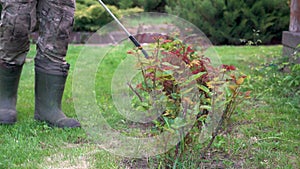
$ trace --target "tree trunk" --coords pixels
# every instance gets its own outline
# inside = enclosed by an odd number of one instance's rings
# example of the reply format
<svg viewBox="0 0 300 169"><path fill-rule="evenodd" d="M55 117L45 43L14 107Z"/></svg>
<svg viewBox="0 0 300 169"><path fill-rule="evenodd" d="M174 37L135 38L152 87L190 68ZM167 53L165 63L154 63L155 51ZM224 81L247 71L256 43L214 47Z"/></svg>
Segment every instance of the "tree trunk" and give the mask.
<svg viewBox="0 0 300 169"><path fill-rule="evenodd" d="M289 28L290 32L300 32L300 0L291 0L290 9L290 26Z"/></svg>
<svg viewBox="0 0 300 169"><path fill-rule="evenodd" d="M290 9L290 22L289 31L284 31L283 34L282 38L283 50L283 56L289 56L291 62L299 63L300 65L300 58L295 58L295 52L298 52L298 56L299 56L300 50L298 46L299 46L300 42L300 0L291 0Z"/></svg>

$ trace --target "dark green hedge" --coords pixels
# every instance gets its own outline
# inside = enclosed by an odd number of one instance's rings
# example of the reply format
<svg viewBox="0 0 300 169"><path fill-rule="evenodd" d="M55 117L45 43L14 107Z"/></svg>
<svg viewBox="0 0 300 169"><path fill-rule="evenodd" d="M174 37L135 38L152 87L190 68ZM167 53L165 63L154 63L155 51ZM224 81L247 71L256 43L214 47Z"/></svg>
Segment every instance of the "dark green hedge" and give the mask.
<svg viewBox="0 0 300 169"><path fill-rule="evenodd" d="M259 39L266 44L276 42L280 42L282 33L283 31L288 29L289 19L289 6L287 0L212 0L167 0L168 5L166 8L169 13L177 15L193 23L203 31L211 40L215 44L242 44L241 39L255 41ZM257 36L257 32L259 32L259 36Z"/></svg>

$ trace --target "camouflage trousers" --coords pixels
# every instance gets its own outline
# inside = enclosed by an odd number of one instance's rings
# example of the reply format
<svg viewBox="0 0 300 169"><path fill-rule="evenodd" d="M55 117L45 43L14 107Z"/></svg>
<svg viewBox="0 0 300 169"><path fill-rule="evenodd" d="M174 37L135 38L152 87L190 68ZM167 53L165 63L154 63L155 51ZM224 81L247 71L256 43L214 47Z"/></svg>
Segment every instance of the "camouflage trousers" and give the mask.
<svg viewBox="0 0 300 169"><path fill-rule="evenodd" d="M39 36L37 42L37 51L35 59L35 68L41 71L52 74L67 74L70 65L66 62L65 57L67 52L70 33L71 32L74 18L75 0L0 0L2 7L0 26L0 62L16 66L24 64L30 43L29 39L29 35L33 30L38 28Z"/></svg>

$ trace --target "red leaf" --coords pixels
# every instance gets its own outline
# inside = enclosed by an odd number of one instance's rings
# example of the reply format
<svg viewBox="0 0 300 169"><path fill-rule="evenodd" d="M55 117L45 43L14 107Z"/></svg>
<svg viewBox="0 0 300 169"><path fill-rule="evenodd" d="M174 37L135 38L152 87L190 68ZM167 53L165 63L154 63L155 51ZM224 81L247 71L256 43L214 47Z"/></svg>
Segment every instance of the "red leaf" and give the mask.
<svg viewBox="0 0 300 169"><path fill-rule="evenodd" d="M162 42L164 43L168 43L172 42L172 40L166 39Z"/></svg>
<svg viewBox="0 0 300 169"><path fill-rule="evenodd" d="M222 68L225 69L227 70L225 71L231 71L236 70L236 67L232 65L222 65Z"/></svg>
<svg viewBox="0 0 300 169"><path fill-rule="evenodd" d="M132 51L127 51L127 54L134 54L134 52Z"/></svg>
<svg viewBox="0 0 300 169"><path fill-rule="evenodd" d="M189 45L187 48L187 52L190 53L194 52L194 51Z"/></svg>

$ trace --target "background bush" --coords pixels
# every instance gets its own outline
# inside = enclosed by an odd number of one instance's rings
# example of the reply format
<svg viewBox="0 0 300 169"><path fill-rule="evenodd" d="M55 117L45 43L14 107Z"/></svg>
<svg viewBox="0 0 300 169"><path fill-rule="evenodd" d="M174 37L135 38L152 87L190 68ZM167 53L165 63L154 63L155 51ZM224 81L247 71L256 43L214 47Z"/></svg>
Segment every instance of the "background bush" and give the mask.
<svg viewBox="0 0 300 169"><path fill-rule="evenodd" d="M113 20L112 18L98 2L94 0L78 0L76 5L75 18L74 31L96 31L102 26L112 21ZM133 13L143 12L143 9L137 7L119 10L116 6L107 4L107 6L116 17L120 17L123 15L129 15Z"/></svg>
<svg viewBox="0 0 300 169"><path fill-rule="evenodd" d="M93 4L89 6L86 6L81 4L77 4L77 9L75 12L75 19L74 30L77 31L95 31L99 29L102 26L110 22L112 19L109 15L105 10L104 8L97 4ZM112 6L108 5L108 7L117 17L120 16L118 9L114 6Z"/></svg>
<svg viewBox="0 0 300 169"><path fill-rule="evenodd" d="M246 41L250 40L255 41L258 37L264 43L280 42L281 40L282 31L288 30L289 20L289 6L287 0L233 0L215 0L213 1L209 0L167 0L167 4L166 11L169 13L174 14L186 19L194 24L202 30L210 39L214 44L241 44L240 39L246 39Z"/></svg>
<svg viewBox="0 0 300 169"><path fill-rule="evenodd" d="M129 8L138 7L142 8L147 12L155 11L156 12L164 12L165 10L166 0L103 0L103 2L107 4L116 6L121 9L125 9Z"/></svg>

